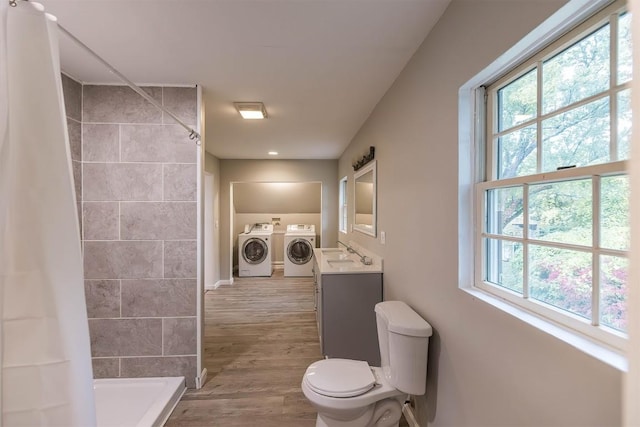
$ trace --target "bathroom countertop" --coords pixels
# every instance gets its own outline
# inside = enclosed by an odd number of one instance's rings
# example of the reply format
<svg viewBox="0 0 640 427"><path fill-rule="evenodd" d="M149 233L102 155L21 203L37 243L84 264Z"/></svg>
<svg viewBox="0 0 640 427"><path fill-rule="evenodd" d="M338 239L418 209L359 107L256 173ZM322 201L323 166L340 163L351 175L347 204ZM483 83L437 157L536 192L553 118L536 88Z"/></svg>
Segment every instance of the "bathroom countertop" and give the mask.
<svg viewBox="0 0 640 427"><path fill-rule="evenodd" d="M382 258L374 254L368 253L359 247L355 249L362 254L372 259L372 265L366 265L362 263L359 256L354 253L350 253L344 248L314 248L314 255L320 274L351 274L374 273L383 273L383 265Z"/></svg>

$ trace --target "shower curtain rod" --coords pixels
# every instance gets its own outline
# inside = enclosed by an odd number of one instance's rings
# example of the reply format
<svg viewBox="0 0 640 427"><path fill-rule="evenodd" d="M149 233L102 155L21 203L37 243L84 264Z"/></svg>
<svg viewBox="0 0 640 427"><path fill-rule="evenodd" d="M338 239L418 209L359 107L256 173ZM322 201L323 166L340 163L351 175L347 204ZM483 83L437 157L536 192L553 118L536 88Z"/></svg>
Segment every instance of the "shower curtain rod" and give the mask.
<svg viewBox="0 0 640 427"><path fill-rule="evenodd" d="M189 138L195 141L197 145L201 145L201 135L195 130L186 124L173 113L158 102L152 97L125 76L85 44L62 26L58 24L58 29L87 52L103 65L112 73L133 90L157 108L166 113L173 118L173 120L189 132ZM17 4L17 0L9 0L9 4L14 8Z"/></svg>

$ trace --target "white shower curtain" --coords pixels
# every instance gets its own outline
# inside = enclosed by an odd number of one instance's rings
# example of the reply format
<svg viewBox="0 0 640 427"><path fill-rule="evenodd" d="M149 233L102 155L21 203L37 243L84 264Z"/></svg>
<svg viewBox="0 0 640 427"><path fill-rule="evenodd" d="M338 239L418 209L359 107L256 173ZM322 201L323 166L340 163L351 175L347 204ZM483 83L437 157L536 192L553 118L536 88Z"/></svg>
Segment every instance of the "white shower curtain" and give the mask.
<svg viewBox="0 0 640 427"><path fill-rule="evenodd" d="M96 425L88 326L84 296L82 261L77 214L58 55L57 25L54 18L44 13L44 8L38 3L19 1L17 7L8 7L7 0L0 0L0 293L0 330L2 426L89 426Z"/></svg>

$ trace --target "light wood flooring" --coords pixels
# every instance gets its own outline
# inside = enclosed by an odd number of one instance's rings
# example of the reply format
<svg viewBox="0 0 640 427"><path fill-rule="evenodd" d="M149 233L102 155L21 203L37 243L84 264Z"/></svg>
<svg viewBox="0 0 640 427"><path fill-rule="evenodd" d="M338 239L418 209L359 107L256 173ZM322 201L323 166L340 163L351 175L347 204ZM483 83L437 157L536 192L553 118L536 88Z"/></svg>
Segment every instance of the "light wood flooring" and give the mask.
<svg viewBox="0 0 640 427"><path fill-rule="evenodd" d="M207 383L199 390L187 390L166 424L167 427L235 426L252 427L315 427L316 413L302 393L300 386L303 374L309 364L321 358L314 308L314 288L312 278L284 278L282 270L276 270L271 278L235 278L233 286L224 286L205 293L205 322L204 365L208 371ZM402 419L399 426L407 426L406 420Z"/></svg>
<svg viewBox="0 0 640 427"><path fill-rule="evenodd" d="M316 413L301 392L300 383L306 367L312 362L321 358L315 318L313 294L314 290L312 278L284 278L281 270L276 270L272 278L235 278L234 285L221 287L205 293L205 336L204 365L208 371L208 380L200 390L187 390L165 426L228 426L295 427L315 426Z"/></svg>

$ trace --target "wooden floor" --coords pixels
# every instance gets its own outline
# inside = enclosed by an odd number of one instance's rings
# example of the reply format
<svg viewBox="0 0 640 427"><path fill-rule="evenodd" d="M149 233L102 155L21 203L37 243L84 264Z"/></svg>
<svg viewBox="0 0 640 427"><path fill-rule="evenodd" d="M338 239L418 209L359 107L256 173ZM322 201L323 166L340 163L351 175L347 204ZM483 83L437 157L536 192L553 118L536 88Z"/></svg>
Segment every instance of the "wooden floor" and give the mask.
<svg viewBox="0 0 640 427"><path fill-rule="evenodd" d="M316 414L301 392L300 383L306 367L312 362L321 358L315 319L312 278L284 278L281 270L277 270L272 278L236 278L233 286L224 286L205 294L205 343L204 365L208 371L207 383L199 390L188 390L165 426L227 426L296 427L315 426Z"/></svg>

